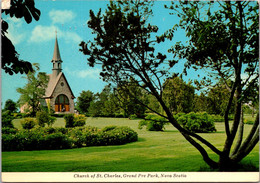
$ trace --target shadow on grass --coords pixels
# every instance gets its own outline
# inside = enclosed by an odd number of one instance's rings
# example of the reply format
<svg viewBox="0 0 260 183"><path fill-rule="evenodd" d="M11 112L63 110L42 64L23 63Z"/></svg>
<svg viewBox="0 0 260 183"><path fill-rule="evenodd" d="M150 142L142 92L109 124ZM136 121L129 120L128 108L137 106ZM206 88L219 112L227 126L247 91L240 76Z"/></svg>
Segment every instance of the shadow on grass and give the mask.
<svg viewBox="0 0 260 183"><path fill-rule="evenodd" d="M259 168L255 166L253 162L249 161L247 162L241 162L235 167L236 168L228 171L230 172L259 172ZM217 169L213 169L206 165L201 167L200 166L199 172L219 172L219 170Z"/></svg>

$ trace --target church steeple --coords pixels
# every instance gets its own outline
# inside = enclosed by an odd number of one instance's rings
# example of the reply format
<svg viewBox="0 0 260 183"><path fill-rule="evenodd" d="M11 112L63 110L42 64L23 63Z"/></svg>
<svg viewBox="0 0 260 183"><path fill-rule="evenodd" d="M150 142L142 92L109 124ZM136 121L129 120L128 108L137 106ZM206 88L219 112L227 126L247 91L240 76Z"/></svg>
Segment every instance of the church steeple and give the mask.
<svg viewBox="0 0 260 183"><path fill-rule="evenodd" d="M60 55L59 47L58 44L57 35L57 31L55 31L56 35L55 43L54 47L54 51L52 60L51 62L53 63L53 67L52 72L53 70L53 75L57 76L62 70L61 64L62 62Z"/></svg>

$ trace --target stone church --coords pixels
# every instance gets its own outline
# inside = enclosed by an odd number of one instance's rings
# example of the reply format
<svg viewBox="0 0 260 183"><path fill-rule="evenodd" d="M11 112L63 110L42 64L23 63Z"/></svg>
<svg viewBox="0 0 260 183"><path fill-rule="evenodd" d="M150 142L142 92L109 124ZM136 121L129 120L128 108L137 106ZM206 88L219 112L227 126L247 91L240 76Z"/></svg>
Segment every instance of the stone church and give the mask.
<svg viewBox="0 0 260 183"><path fill-rule="evenodd" d="M56 36L53 57L51 62L53 67L52 70L52 74L48 74L49 78L49 82L45 92L45 96L43 98L46 100L42 104L49 107L55 111L55 113L74 113L74 95L64 74L62 71L62 62L59 49L57 37L57 33Z"/></svg>

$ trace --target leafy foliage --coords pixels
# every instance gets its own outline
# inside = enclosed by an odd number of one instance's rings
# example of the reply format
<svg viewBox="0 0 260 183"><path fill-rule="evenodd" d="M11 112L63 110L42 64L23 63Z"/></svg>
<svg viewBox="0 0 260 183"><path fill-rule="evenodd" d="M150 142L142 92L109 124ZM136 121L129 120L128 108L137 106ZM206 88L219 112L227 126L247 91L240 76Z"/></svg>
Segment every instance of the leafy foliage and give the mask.
<svg viewBox="0 0 260 183"><path fill-rule="evenodd" d="M187 113L192 111L193 109L194 102L195 88L190 84L192 83L186 83L182 78L178 77L174 77L167 79L163 85L163 99L165 102L168 108L173 112L182 112Z"/></svg>
<svg viewBox="0 0 260 183"><path fill-rule="evenodd" d="M57 118L53 117L45 111L38 111L36 114L36 116L37 122L39 126L44 127L46 123L48 126L52 126L52 123L53 125L56 119Z"/></svg>
<svg viewBox="0 0 260 183"><path fill-rule="evenodd" d="M167 119L166 119L163 117L157 115L153 115L151 114L147 116L146 115L145 119L140 121L139 124L138 128L141 129L142 129L143 126L146 126L146 129L149 131L163 131L164 127L164 125L168 123Z"/></svg>
<svg viewBox="0 0 260 183"><path fill-rule="evenodd" d="M183 1L175 2L174 0L169 8L180 17L180 22L162 36L157 36L155 40L150 34L158 32L158 27L149 24L149 18L152 14L151 5L151 1L111 1L105 12L99 11L96 15L90 10L90 19L88 25L95 37L92 41L87 42L82 41L80 50L83 54L88 55L88 63L92 68L98 64L102 65L102 72L100 73L104 81L111 82L120 87L134 79L138 86L146 90L147 94L153 95L160 105L162 110L159 113L151 108L148 109L165 117L183 135L186 140L198 150L207 164L214 169L227 170L231 169L249 153L259 140L259 134L256 133L259 125L259 113L257 117L251 132L243 143L243 123L240 123L242 103L253 99L253 95L258 100L257 90L259 73L258 74L259 60L258 52L259 26L258 19L259 15L257 2L235 1L210 1L206 2L192 1ZM188 69L192 67L196 70L200 68L205 69L209 75L200 81L195 81L200 88L209 86L215 81L223 80L226 87L229 91L229 96L226 108L224 113L226 137L223 150L220 150L200 135L188 130L178 123L173 113L169 108L163 99L163 88L162 81L169 77L169 73L178 61L182 59L186 61L184 67L184 74L186 74ZM171 41L177 28L184 29L189 40L186 44L178 42L167 51L173 54L173 59L167 60L165 54L155 51L156 45L167 38ZM234 118L231 129L228 118L233 101L235 102ZM208 148L219 156L219 162L209 157ZM237 131L239 135L236 145L234 142ZM243 73L246 75L245 79L241 77ZM233 143L235 147L231 150Z"/></svg>
<svg viewBox="0 0 260 183"><path fill-rule="evenodd" d="M64 114L65 124L66 122L65 127L68 128L75 126L74 125L74 115L72 114L66 114L65 116Z"/></svg>
<svg viewBox="0 0 260 183"><path fill-rule="evenodd" d="M214 119L211 116L204 112L205 113L196 113L192 112L190 113L181 115L178 117L176 117L178 122L179 123L186 129L193 132L198 133L213 132L217 131L216 130L214 123Z"/></svg>
<svg viewBox="0 0 260 183"><path fill-rule="evenodd" d="M6 127L2 127L1 131L3 135L4 134L14 134L18 132L19 131L15 128Z"/></svg>
<svg viewBox="0 0 260 183"><path fill-rule="evenodd" d="M65 124L66 122L65 126L66 128L70 128L80 126L84 126L86 123L86 119L85 115L81 114L82 115L70 114L66 114L65 116L64 114Z"/></svg>
<svg viewBox="0 0 260 183"><path fill-rule="evenodd" d="M2 127L5 127L14 128L12 121L14 118L11 113L12 112L8 110L3 112L2 111L2 116L1 120L2 124Z"/></svg>
<svg viewBox="0 0 260 183"><path fill-rule="evenodd" d="M86 115L78 115L74 114L74 127L80 126L84 126L86 123L86 119L88 119L84 116Z"/></svg>
<svg viewBox="0 0 260 183"><path fill-rule="evenodd" d="M7 22L1 18L2 25L1 36L2 40L2 44L5 45L2 49L2 54L1 58L2 68L7 73L11 75L19 73L23 74L24 73L28 73L29 71L33 71L32 65L30 62L19 59L19 55L15 49L14 45L6 35L7 32L8 34L8 27L9 27ZM11 3L10 9L2 9L2 14L4 13L9 16L12 17L20 18L24 18L25 20L28 24L32 22L32 18L33 18L37 21L39 20L41 12L36 7L35 9L35 4L34 0L17 0L15 1L10 1Z"/></svg>
<svg viewBox="0 0 260 183"><path fill-rule="evenodd" d="M3 151L11 151L32 150L42 150L47 149L45 150L56 149L62 149L71 148L72 144L71 140L65 135L59 132L57 133L53 133L47 134L43 129L45 128L32 128L34 129L26 130L21 130L16 133L17 134L3 134L2 137L2 145Z"/></svg>
<svg viewBox="0 0 260 183"><path fill-rule="evenodd" d="M79 97L77 98L76 109L82 114L87 114L89 111L88 112L90 104L94 99L94 93L88 90L89 91L83 91L81 92Z"/></svg>
<svg viewBox="0 0 260 183"><path fill-rule="evenodd" d="M138 140L138 134L128 127L123 127L107 128L103 130L98 129L95 127L86 126L88 127L79 127L67 129L68 128L58 128L48 127L43 128L41 127L28 130L20 130L18 131L5 128L2 137L2 147L3 151L10 151L33 150L39 150L62 149L75 148L79 147L88 146L114 145L118 145L136 141Z"/></svg>
<svg viewBox="0 0 260 183"><path fill-rule="evenodd" d="M45 94L45 90L47 87L48 81L49 79L46 73L40 72L35 77L36 71L32 71L34 72L30 72L26 75L27 83L23 88L19 88L18 87L17 92L21 94L21 95L18 102L21 105L19 106L24 106L26 111L30 113L32 116L36 116L35 115L38 110L39 112L41 108L40 106L40 102L43 97ZM35 67L38 69L40 69L36 67L38 66Z"/></svg>
<svg viewBox="0 0 260 183"><path fill-rule="evenodd" d="M129 117L132 115L136 115L137 118L143 118L145 113L147 109L145 106L149 105L148 104L147 92L137 84L137 82L133 79L132 78L129 82L121 83L120 86L119 84L115 90L115 94L117 99L118 99L119 106L123 109L125 116Z"/></svg>
<svg viewBox="0 0 260 183"><path fill-rule="evenodd" d="M18 112L17 111L17 106L16 102L12 101L14 100L9 99L7 100L6 100L5 104L4 111L8 110L12 113Z"/></svg>
<svg viewBox="0 0 260 183"><path fill-rule="evenodd" d="M117 101L110 85L106 85L103 89L101 93L96 93L94 97L94 99L90 104L89 110L89 114L94 117L100 116L107 117L115 117L116 114L121 112Z"/></svg>
<svg viewBox="0 0 260 183"><path fill-rule="evenodd" d="M186 74L188 69L192 67L196 70L202 68L207 69L208 77L203 78L201 82L196 83L201 87L207 87L213 84L212 80L223 82L226 89L227 89L226 96L222 97L218 100L226 100L225 106L221 106L221 111L217 113L224 113L225 125L225 129L227 137L222 153L217 153L220 157L218 163L214 163L210 160L206 161L211 167L226 170L233 167L247 155L256 144L259 138L259 134L255 133L260 119L256 120L251 132L243 143L243 123L240 123L241 119L242 104L251 101L258 101L259 71L259 6L257 2L231 1L189 2L188 1L176 3L172 2L172 5L166 8L172 9L175 14L181 18L180 22L162 36L158 37L158 42L163 41L165 38L172 39L177 28L185 30L187 38L188 36L190 41L186 44L178 42L167 51L173 53L174 59L186 59L184 73ZM233 123L230 125L228 117L232 111L232 106L235 106L233 111L234 117ZM233 142L238 131L239 137L236 143ZM213 95L219 95L218 91ZM233 152L231 149L234 143ZM205 160L208 156L203 156Z"/></svg>
<svg viewBox="0 0 260 183"><path fill-rule="evenodd" d="M112 126L107 126L102 129L103 132L109 131L114 129L118 127L114 125L110 125Z"/></svg>
<svg viewBox="0 0 260 183"><path fill-rule="evenodd" d="M21 124L24 130L25 129L30 129L34 128L36 124L36 120L33 118L25 118L21 120Z"/></svg>

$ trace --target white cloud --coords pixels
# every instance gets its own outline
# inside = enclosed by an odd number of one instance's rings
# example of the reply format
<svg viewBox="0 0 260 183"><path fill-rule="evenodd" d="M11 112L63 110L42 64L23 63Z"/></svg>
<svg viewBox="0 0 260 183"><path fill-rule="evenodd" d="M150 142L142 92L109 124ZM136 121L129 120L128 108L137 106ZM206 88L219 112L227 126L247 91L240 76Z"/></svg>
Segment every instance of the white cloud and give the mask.
<svg viewBox="0 0 260 183"><path fill-rule="evenodd" d="M31 37L29 40L29 42L36 42L36 43L48 41L53 40L55 37L55 32L56 28L58 30L55 26L46 26L38 25L32 30Z"/></svg>
<svg viewBox="0 0 260 183"><path fill-rule="evenodd" d="M33 30L31 34L31 39L30 37L29 42L39 43L53 40L55 37L55 31L57 30L59 39L63 39L67 42L73 42L79 44L81 40L83 40L78 34L74 32L64 31L61 30L55 26L54 25L48 26L37 25Z"/></svg>
<svg viewBox="0 0 260 183"><path fill-rule="evenodd" d="M72 71L71 71L67 68L64 69L67 73L79 78L86 78L99 79L100 75L99 74L101 71L101 69L95 68L89 68L89 69L74 71L76 70Z"/></svg>
<svg viewBox="0 0 260 183"><path fill-rule="evenodd" d="M9 26L7 32L9 33L5 35L11 40L14 45L16 45L22 42L22 40L23 42L26 36L26 33L21 29L23 24L23 21L21 19L13 18L7 18L8 26Z"/></svg>
<svg viewBox="0 0 260 183"><path fill-rule="evenodd" d="M49 16L52 21L52 23L55 23L53 24L58 23L63 24L71 21L76 17L75 13L71 12L73 11L67 10L52 10L49 12Z"/></svg>
<svg viewBox="0 0 260 183"><path fill-rule="evenodd" d="M68 42L72 41L79 44L83 39L76 33L75 32L71 32L65 31L67 32L61 32L61 34L59 33L60 36L65 39L66 42Z"/></svg>

